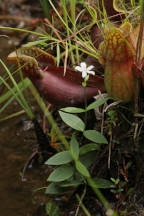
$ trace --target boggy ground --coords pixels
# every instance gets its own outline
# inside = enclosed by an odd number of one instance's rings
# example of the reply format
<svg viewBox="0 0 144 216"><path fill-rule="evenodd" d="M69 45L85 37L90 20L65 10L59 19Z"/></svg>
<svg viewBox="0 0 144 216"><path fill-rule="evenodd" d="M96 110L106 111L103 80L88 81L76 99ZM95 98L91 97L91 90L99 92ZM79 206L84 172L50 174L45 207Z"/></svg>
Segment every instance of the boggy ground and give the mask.
<svg viewBox="0 0 144 216"><path fill-rule="evenodd" d="M25 181L22 181L21 174L23 168L27 160L33 151L37 146L37 142L33 125L31 121L29 121L27 116L24 114L14 120L8 120L3 123L0 123L0 161L1 173L0 182L1 186L0 193L0 204L1 214L7 216L45 216L44 204L49 200L49 197L45 196L42 190L33 194L33 191L46 185L46 179L50 171L43 164L36 165L28 168L25 174ZM144 216L144 167L143 163L144 155L144 140L143 119L138 120L141 127L138 146L133 140L133 135L134 131L133 127L121 119L121 115L117 115L114 121L117 125L113 125L112 120L106 117L105 122L106 127L105 132L110 132L110 128L113 137L111 145L111 149L112 149L110 158L111 164L108 170L108 163L109 151L108 147L104 148L97 157L94 165L91 171L93 175L102 178L110 179L111 177L115 178L119 178L121 182L125 182L125 186L123 187L123 191L115 194L108 189L102 191L112 206L120 212L120 215L131 216ZM27 0L4 0L0 2L0 9L1 13L0 18L0 25L4 26L19 27L23 27L27 26L30 30L34 30L39 31L38 26L43 25L42 20L44 14L40 6L39 2L31 1L31 5ZM33 39L33 37L27 33L20 33L10 30L1 30L0 34L5 36L0 38L0 44L1 58L4 59L10 51ZM77 191L80 195L84 189L81 185L76 191L72 191L68 196L57 197L53 199L60 205L62 216L74 216L78 205L75 199L75 194ZM102 205L98 200L90 188L87 188L87 192L83 201L85 205L90 212L92 216L101 216L105 215ZM19 109L18 103L14 102L9 109L8 108L2 116L5 116ZM38 118L41 119L39 108L34 104L34 108ZM115 108L116 113L120 112L127 116L127 112L120 108ZM51 108L57 121L59 122L55 109ZM131 122L135 121L132 114L128 118ZM81 209L78 216L83 216L84 214ZM143 107L143 99L141 102L141 111ZM5 71L1 68L1 75ZM121 188L120 183L117 188L117 190ZM62 123L61 128L65 127ZM95 127L95 119L93 124ZM99 124L97 127L100 128Z"/></svg>

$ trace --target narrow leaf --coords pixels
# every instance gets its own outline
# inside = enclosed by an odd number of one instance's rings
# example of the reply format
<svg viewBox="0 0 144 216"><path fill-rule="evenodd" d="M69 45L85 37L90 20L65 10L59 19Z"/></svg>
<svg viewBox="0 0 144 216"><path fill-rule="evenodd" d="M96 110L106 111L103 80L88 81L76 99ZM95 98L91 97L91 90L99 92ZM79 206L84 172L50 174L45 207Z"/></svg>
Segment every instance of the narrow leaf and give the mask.
<svg viewBox="0 0 144 216"><path fill-rule="evenodd" d="M50 201L47 202L45 206L45 208L47 215L52 216L60 216L60 212L59 207L56 203L50 200Z"/></svg>
<svg viewBox="0 0 144 216"><path fill-rule="evenodd" d="M15 94L13 93L15 93L17 96L17 93L14 92L16 92L17 92L17 91L16 87L13 87L12 89L8 91L0 97L0 103L2 103L10 97L13 97L11 96ZM29 79L27 78L24 79L24 80L18 83L19 90L20 88L21 90L22 91L29 87L31 83Z"/></svg>
<svg viewBox="0 0 144 216"><path fill-rule="evenodd" d="M93 142L95 142L101 144L108 144L108 142L104 136L99 132L95 130L87 130L83 132L83 134L85 137Z"/></svg>
<svg viewBox="0 0 144 216"><path fill-rule="evenodd" d="M87 168L88 168L95 162L96 158L96 152L94 151L90 151L92 152L89 152L86 154L80 156L80 162Z"/></svg>
<svg viewBox="0 0 144 216"><path fill-rule="evenodd" d="M42 43L43 43L47 44L45 42L49 40L47 39L44 39L40 40L31 42L27 42L29 43L25 44L25 47L30 47L38 45L42 45Z"/></svg>
<svg viewBox="0 0 144 216"><path fill-rule="evenodd" d="M67 182L60 184L60 187L75 187L81 184L82 184L82 179L80 180L73 180L69 182Z"/></svg>
<svg viewBox="0 0 144 216"><path fill-rule="evenodd" d="M65 107L67 108L63 108L60 110L66 112L71 113L81 113L87 111L85 109L74 107Z"/></svg>
<svg viewBox="0 0 144 216"><path fill-rule="evenodd" d="M114 184L110 181L102 178L93 178L94 184L95 182L95 187L98 188L103 188L104 189L113 187Z"/></svg>
<svg viewBox="0 0 144 216"><path fill-rule="evenodd" d="M83 132L85 128L85 125L83 121L78 117L72 114L67 113L60 111L59 112L59 113L62 119L65 123L71 127L76 130L81 131Z"/></svg>
<svg viewBox="0 0 144 216"><path fill-rule="evenodd" d="M66 164L72 161L73 160L71 155L69 151L62 151L64 152L60 152L49 158L45 163L45 164L50 165L59 165Z"/></svg>
<svg viewBox="0 0 144 216"><path fill-rule="evenodd" d="M80 161L76 161L75 166L76 164L76 168L79 172L80 173L85 177L90 177L89 171L87 169Z"/></svg>
<svg viewBox="0 0 144 216"><path fill-rule="evenodd" d="M111 98L107 97L106 98L99 100L96 101L92 103L87 107L87 111L93 109L94 109L102 105L109 99Z"/></svg>
<svg viewBox="0 0 144 216"><path fill-rule="evenodd" d="M60 194L64 191L59 187L57 187L59 186L54 183L50 183L46 189L45 192L45 194Z"/></svg>
<svg viewBox="0 0 144 216"><path fill-rule="evenodd" d="M75 172L73 177L71 178L66 181L59 183L59 186L62 187L74 187L84 183L84 177L82 176L81 175L79 172Z"/></svg>
<svg viewBox="0 0 144 216"><path fill-rule="evenodd" d="M72 166L68 165L63 165L59 167L54 170L50 175L48 179L48 181L54 182L58 182L63 181L68 179L73 175L74 171Z"/></svg>
<svg viewBox="0 0 144 216"><path fill-rule="evenodd" d="M60 62L60 47L58 42L57 44L57 58L56 56L57 68L59 66Z"/></svg>
<svg viewBox="0 0 144 216"><path fill-rule="evenodd" d="M75 135L73 133L70 143L70 151L73 159L76 160L78 159L79 155L79 144L77 140L76 139Z"/></svg>
<svg viewBox="0 0 144 216"><path fill-rule="evenodd" d="M93 144L89 144L83 145L80 149L80 155L83 155L91 151L99 150L99 146L95 143L91 143Z"/></svg>

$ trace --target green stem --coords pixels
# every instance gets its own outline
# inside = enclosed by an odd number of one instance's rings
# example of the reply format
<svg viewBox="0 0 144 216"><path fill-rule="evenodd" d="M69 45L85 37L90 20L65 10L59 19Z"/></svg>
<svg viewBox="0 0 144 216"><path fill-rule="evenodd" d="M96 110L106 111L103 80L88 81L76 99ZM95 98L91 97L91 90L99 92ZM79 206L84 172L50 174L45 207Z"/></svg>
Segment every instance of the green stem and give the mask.
<svg viewBox="0 0 144 216"><path fill-rule="evenodd" d="M65 149L69 149L69 144L65 138L65 137L62 133L60 129L57 125L50 112L48 111L46 106L43 100L40 96L36 89L33 85L32 83L29 87L32 93L37 101L37 102L45 115L52 127L55 131L63 145L64 145Z"/></svg>
<svg viewBox="0 0 144 216"><path fill-rule="evenodd" d="M87 96L86 87L84 87L84 99L85 111L87 108ZM84 121L85 119L85 126L87 123L87 110L85 113Z"/></svg>
<svg viewBox="0 0 144 216"><path fill-rule="evenodd" d="M76 25L76 12L75 14L76 10L76 0L70 0L70 6L71 16L71 20L73 27L73 31L75 40L76 42L76 28L77 30ZM75 44L76 56L77 63L79 66L80 62L80 56L79 55L78 44L77 43Z"/></svg>
<svg viewBox="0 0 144 216"><path fill-rule="evenodd" d="M110 209L111 209L111 207L107 200L106 199L101 192L97 187L95 183L91 177L86 179L88 180L87 181L89 185L96 194L98 198L102 203L107 210Z"/></svg>
<svg viewBox="0 0 144 216"><path fill-rule="evenodd" d="M61 1L63 13L64 21L66 25L67 38L68 38L69 47L71 47L70 33L69 29L68 14L66 6L66 1L64 0L59 0ZM75 60L74 56L73 51L70 52L71 56L71 60L73 65L75 65Z"/></svg>
<svg viewBox="0 0 144 216"><path fill-rule="evenodd" d="M79 204L83 210L86 216L91 216L90 212L89 212L83 203L81 198L80 198L78 194L76 194L76 197L79 202ZM78 215L76 211L76 213L75 216L77 216Z"/></svg>
<svg viewBox="0 0 144 216"><path fill-rule="evenodd" d="M22 92L17 83L13 77L11 73L7 67L1 59L0 58L0 62L4 68L8 75L12 83L16 90L17 94L17 96L11 87L9 87L9 86L4 80L1 76L1 79L2 81L6 86L12 93L14 95L15 95L17 100L22 107L23 107L30 119L33 119L34 117L34 115L24 96Z"/></svg>

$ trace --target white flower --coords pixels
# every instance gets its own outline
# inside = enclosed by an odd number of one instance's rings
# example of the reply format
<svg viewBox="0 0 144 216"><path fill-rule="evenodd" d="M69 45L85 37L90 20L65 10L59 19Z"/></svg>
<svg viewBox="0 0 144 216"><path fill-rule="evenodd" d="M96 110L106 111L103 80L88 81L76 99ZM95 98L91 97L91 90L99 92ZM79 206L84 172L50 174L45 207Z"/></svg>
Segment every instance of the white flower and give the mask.
<svg viewBox="0 0 144 216"><path fill-rule="evenodd" d="M114 213L115 212L111 209L108 209L106 212L106 216L112 216Z"/></svg>
<svg viewBox="0 0 144 216"><path fill-rule="evenodd" d="M82 73L82 78L84 78L89 74L95 75L95 72L94 71L90 71L95 67L92 65L91 65L87 67L86 63L85 62L81 62L80 65L81 66L76 66L75 69L80 72Z"/></svg>

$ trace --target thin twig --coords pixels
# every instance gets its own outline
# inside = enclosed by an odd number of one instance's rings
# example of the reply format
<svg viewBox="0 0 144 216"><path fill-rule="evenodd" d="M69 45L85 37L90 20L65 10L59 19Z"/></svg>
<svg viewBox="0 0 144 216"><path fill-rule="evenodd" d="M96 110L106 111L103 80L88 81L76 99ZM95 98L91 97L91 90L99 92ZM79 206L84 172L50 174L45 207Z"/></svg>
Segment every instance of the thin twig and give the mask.
<svg viewBox="0 0 144 216"><path fill-rule="evenodd" d="M57 30L47 18L44 19L44 20L49 26L53 31L58 38L62 43L65 49L65 44L63 40Z"/></svg>
<svg viewBox="0 0 144 216"><path fill-rule="evenodd" d="M112 133L110 136L109 148L108 159L108 169L110 169L111 158L111 154L112 144Z"/></svg>
<svg viewBox="0 0 144 216"><path fill-rule="evenodd" d="M69 52L67 44L67 40L66 42L65 53L64 66L64 75L65 77L67 65L67 61L69 53Z"/></svg>

